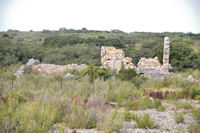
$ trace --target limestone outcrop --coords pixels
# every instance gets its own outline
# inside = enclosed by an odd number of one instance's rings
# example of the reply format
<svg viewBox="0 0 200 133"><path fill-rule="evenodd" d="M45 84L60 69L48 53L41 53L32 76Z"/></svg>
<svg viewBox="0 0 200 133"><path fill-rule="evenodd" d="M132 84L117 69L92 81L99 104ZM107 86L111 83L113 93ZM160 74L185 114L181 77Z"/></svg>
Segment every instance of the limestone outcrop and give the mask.
<svg viewBox="0 0 200 133"><path fill-rule="evenodd" d="M132 58L128 57L125 57L124 51L121 49L116 49L115 47L107 46L102 46L101 49L101 59L102 67L107 68L108 68L118 71L123 68L127 69L128 68L135 68L133 63L132 62Z"/></svg>

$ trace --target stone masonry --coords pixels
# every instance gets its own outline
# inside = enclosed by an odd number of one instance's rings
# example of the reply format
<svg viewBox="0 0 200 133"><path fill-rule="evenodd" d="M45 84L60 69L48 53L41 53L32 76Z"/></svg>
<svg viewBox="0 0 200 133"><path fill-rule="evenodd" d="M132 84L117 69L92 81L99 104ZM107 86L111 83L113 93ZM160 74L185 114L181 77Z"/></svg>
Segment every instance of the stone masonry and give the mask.
<svg viewBox="0 0 200 133"><path fill-rule="evenodd" d="M102 67L107 68L108 68L119 71L120 69L124 68L126 69L131 68L135 68L137 73L142 74L146 77L151 78L164 78L164 77L172 75L173 74L169 72L169 70L171 67L171 65L169 63L169 52L170 44L169 37L165 37L164 39L163 58L163 65L161 65L157 57L153 58L148 58L142 57L139 61L137 65L137 67L136 68L132 62L132 59L129 57L125 57L124 51L121 49L117 49L113 47L109 47L105 46L101 47L101 59Z"/></svg>
<svg viewBox="0 0 200 133"><path fill-rule="evenodd" d="M170 44L169 37L165 37L164 39L163 58L163 65L161 65L157 57L153 58L146 58L142 57L139 61L137 65L139 66L137 68L132 62L132 58L128 57L125 57L125 52L121 49L116 49L115 47L109 46L102 46L101 49L101 59L102 67L105 68L109 68L118 72L121 69L135 68L137 73L142 74L146 77L151 78L163 78L172 74L172 73L169 72L169 69L171 69L171 65L169 64ZM29 68L42 74L49 75L49 74L53 74L63 72L69 69L83 70L83 69L87 67L87 65L83 64L79 65L75 64L62 65L48 64L40 64L40 60L31 59L24 65L22 65L15 75L18 77L24 74L24 73L28 72Z"/></svg>
<svg viewBox="0 0 200 133"><path fill-rule="evenodd" d="M164 40L163 55L163 69L168 72L170 68L169 60L170 56L170 42L169 37L165 37Z"/></svg>
<svg viewBox="0 0 200 133"><path fill-rule="evenodd" d="M26 64L21 66L20 69L14 74L18 77L17 78L21 76L25 73L26 73L28 67L30 70L30 67L32 71L38 72L45 75L57 74L61 72L63 72L67 70L73 70L71 69L82 70L84 69L88 66L85 64L80 64L82 65L74 64L63 65L47 64L40 64L40 60L30 59Z"/></svg>
<svg viewBox="0 0 200 133"><path fill-rule="evenodd" d="M164 78L173 74L169 72L169 69L171 69L171 65L169 63L169 56L170 58L169 54L170 44L169 37L165 37L164 39L163 56L163 65L161 66L157 57L153 58L141 58L139 62L138 63L138 67L136 69L137 73L142 74L146 77L151 78Z"/></svg>
<svg viewBox="0 0 200 133"><path fill-rule="evenodd" d="M101 59L102 67L106 68L110 68L110 69L118 71L123 68L127 69L130 68L135 68L132 62L132 58L128 57L125 57L124 51L121 49L116 49L115 47L107 46L102 46L101 49Z"/></svg>

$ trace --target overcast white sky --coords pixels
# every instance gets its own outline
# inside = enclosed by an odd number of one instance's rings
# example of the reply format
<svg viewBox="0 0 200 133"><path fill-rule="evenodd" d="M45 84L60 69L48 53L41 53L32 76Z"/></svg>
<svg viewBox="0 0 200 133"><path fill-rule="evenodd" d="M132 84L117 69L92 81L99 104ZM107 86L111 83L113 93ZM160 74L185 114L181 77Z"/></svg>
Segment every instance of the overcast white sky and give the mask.
<svg viewBox="0 0 200 133"><path fill-rule="evenodd" d="M163 32L167 31L172 32L189 32L200 33L200 6L200 1L196 0L0 0L0 31L4 31L10 29L15 29L23 31L48 29L53 30L57 30L61 27L65 27L68 29L72 28L75 29L80 29L84 27L90 30L105 30L118 29L122 30L126 32L143 31L148 32Z"/></svg>

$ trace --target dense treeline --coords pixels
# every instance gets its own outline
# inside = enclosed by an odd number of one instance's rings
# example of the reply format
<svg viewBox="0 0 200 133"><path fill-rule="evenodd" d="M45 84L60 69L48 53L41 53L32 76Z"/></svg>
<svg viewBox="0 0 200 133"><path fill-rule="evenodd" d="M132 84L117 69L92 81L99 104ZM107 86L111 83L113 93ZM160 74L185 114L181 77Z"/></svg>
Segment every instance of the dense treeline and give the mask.
<svg viewBox="0 0 200 133"><path fill-rule="evenodd" d="M106 31L90 31L84 28L80 30L67 30L64 28L62 28L58 31L54 31L44 30L41 32L32 32L34 31L26 32L13 31L3 32L0 33L0 65L4 65L2 66L13 64L20 62L25 63L28 59L32 58L36 58L45 63L62 64L76 63L80 64L84 63L88 64L90 58L92 58L95 65L100 65L100 46L113 46L117 48L122 48L125 52L125 54L133 59L135 66L141 57L153 57L157 56L162 64L163 40L165 36L169 36L171 41L170 56L170 62L174 69L173 71L182 71L188 68L200 69L200 34L184 33L147 33L143 32L125 33L118 30L114 30L110 32Z"/></svg>

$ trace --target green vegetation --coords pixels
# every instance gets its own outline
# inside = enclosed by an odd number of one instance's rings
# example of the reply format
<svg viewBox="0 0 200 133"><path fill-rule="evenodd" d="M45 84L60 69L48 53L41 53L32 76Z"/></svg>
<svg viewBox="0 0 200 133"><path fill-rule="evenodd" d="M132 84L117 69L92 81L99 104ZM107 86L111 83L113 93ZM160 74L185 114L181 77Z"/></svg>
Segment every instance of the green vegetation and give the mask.
<svg viewBox="0 0 200 133"><path fill-rule="evenodd" d="M188 127L188 132L191 133L199 133L200 131L200 126L197 124L190 124Z"/></svg>
<svg viewBox="0 0 200 133"><path fill-rule="evenodd" d="M154 120L151 120L148 113L145 114L139 117L136 115L135 119L137 124L137 126L135 127L140 128L148 128L153 129L151 128L156 128L156 126L153 121Z"/></svg>
<svg viewBox="0 0 200 133"><path fill-rule="evenodd" d="M165 109L160 99L152 99L149 95L149 90L162 91L163 87L173 92L163 92L163 98L169 100L173 100L182 98L187 99L200 99L200 83L195 80L184 80L188 75L192 75L195 79L200 80L200 63L199 65L200 55L199 50L200 38L200 34L182 33L124 33L120 31L90 31L84 28L82 30L62 29L55 31L44 30L41 32L29 32L9 31L0 33L0 128L0 132L49 132L52 126L58 124L72 128L89 128L103 129L108 132L116 131L124 126L124 120L129 121L136 121L138 128L157 128L148 113L141 116L128 112L131 110L136 110L155 109L158 111L164 111ZM134 69L121 69L118 74L110 70L100 67L100 46L112 46L124 49L126 56L133 57L133 62L135 66L141 57L151 57L158 56L162 61L163 39L165 36L169 36L171 40L170 58L171 63L174 68L174 77L170 77L163 79L149 79L137 74ZM17 79L13 74L20 68L18 67L25 63L31 58L39 59L43 63L60 64L62 65L74 63L80 64L84 63L90 66L81 71L75 70L67 70L63 73L45 77L37 73L33 73L31 67L26 68L27 73ZM199 109L192 109L193 118L200 124L200 113ZM191 109L192 107L188 102L178 102L177 108ZM175 112L175 119L177 123L184 123L183 114ZM187 132L195 132L200 129L196 125L190 125ZM62 77L67 73L74 74L73 78L69 79ZM120 113L119 108L126 108L124 114Z"/></svg>
<svg viewBox="0 0 200 133"><path fill-rule="evenodd" d="M135 70L136 69L121 69L115 76L115 77L120 79L123 80L128 80L129 81L134 80L135 77L138 76L138 75Z"/></svg>
<svg viewBox="0 0 200 133"><path fill-rule="evenodd" d="M132 33L101 31L97 31L83 30L84 28L81 30L72 30L74 29L54 31L44 30L41 32L36 32L32 31L28 32L22 32L14 30L10 30L7 32L0 32L0 65L6 65L15 64L19 62L25 63L28 59L33 58L38 59L44 63L63 64L67 64L76 63L81 64L83 63L88 64L89 57L91 57L93 61L94 65L100 65L100 46L113 46L117 48L122 48L125 52L125 54L133 59L135 66L141 57L153 57L158 56L158 57L162 63L163 40L165 36L169 36L171 41L170 58L170 64L174 67L173 71L184 71L189 68L194 69L199 69L200 67L199 59L200 59L199 47L200 41L199 42L200 34L184 33L152 33L136 32Z"/></svg>
<svg viewBox="0 0 200 133"><path fill-rule="evenodd" d="M71 108L71 112L68 112L63 119L64 123L69 126L69 127L73 129L74 128L83 128L87 129L94 128L96 127L97 119L98 119L97 115L97 111L95 110L85 108L85 110L83 105L79 105L74 103L73 104Z"/></svg>
<svg viewBox="0 0 200 133"><path fill-rule="evenodd" d="M175 116L175 120L177 124L182 123L184 122L184 118L183 113L179 112L176 112L175 110L174 118Z"/></svg>
<svg viewBox="0 0 200 133"><path fill-rule="evenodd" d="M194 119L196 119L197 122L200 123L200 108L196 109L197 110L193 109L192 112Z"/></svg>
<svg viewBox="0 0 200 133"><path fill-rule="evenodd" d="M109 132L115 131L120 129L123 128L124 124L123 121L124 123L124 117L123 115L118 113L116 109L110 114L105 115L107 116L103 116L101 122L97 125L98 129L104 129Z"/></svg>
<svg viewBox="0 0 200 133"><path fill-rule="evenodd" d="M126 121L136 120L137 115L133 113L130 113L129 110L125 109L124 113L124 117Z"/></svg>
<svg viewBox="0 0 200 133"><path fill-rule="evenodd" d="M177 102L176 104L177 108L180 108L189 109L193 107L187 102Z"/></svg>
<svg viewBox="0 0 200 133"><path fill-rule="evenodd" d="M162 105L161 101L158 99L152 100L148 97L142 97L140 98L139 98L133 101L133 105L134 105L136 109L141 110L142 110L153 108L157 108L155 109L161 108L159 109L163 108Z"/></svg>

